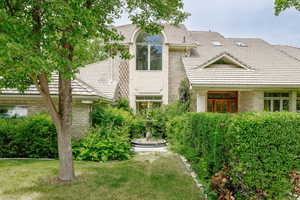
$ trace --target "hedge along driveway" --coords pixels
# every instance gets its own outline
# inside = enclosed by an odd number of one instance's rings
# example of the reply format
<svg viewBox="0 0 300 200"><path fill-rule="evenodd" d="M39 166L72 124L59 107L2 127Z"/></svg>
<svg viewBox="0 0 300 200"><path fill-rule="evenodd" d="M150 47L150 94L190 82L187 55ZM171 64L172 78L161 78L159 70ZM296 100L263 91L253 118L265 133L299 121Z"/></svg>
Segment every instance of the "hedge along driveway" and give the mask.
<svg viewBox="0 0 300 200"><path fill-rule="evenodd" d="M190 161L202 181L206 182L206 189L212 199L217 198L221 190L212 190L210 179L218 172L229 178L222 186L223 192L225 188L232 193L236 199L251 199L255 198L270 199L284 199L292 192L293 188L288 174L295 170L300 170L300 159L296 157L300 156L300 115L293 113L265 113L250 113L233 115L225 114L197 113L190 113L184 116L181 116L171 121L168 126L168 136L175 150L186 156ZM222 169L226 166L226 170Z"/></svg>

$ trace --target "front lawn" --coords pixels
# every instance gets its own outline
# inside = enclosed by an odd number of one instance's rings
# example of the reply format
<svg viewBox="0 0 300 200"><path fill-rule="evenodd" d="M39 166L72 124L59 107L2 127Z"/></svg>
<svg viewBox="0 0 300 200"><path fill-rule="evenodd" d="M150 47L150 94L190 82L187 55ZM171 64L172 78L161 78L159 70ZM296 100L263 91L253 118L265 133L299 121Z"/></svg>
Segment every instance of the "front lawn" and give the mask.
<svg viewBox="0 0 300 200"><path fill-rule="evenodd" d="M201 195L191 178L185 171L184 167L178 157L172 154L152 154L150 155L137 155L133 160L119 162L119 161L105 163L87 162L75 162L76 174L78 178L73 183L69 184L58 183L54 178L58 171L58 161L17 160L0 160L0 199L11 200L19 199L23 200L61 200L65 199L74 200L92 200L96 199L107 200L172 200L186 200L201 199Z"/></svg>

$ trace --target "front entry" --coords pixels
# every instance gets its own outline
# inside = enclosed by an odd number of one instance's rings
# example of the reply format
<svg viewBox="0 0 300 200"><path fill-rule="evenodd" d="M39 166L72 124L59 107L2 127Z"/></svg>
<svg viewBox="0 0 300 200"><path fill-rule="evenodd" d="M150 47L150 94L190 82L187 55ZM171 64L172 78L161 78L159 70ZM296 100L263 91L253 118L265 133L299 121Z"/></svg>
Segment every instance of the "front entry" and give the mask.
<svg viewBox="0 0 300 200"><path fill-rule="evenodd" d="M228 112L233 113L238 111L238 104L237 92L218 92L212 91L214 92L208 92L207 107L207 111L210 112L226 113Z"/></svg>

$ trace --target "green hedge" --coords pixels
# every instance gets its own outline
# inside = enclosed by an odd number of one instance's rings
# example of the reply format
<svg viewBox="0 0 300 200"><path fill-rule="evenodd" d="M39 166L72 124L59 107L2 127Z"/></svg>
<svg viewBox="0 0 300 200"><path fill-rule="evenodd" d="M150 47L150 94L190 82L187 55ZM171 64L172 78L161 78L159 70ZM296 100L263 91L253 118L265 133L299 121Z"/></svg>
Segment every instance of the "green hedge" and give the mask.
<svg viewBox="0 0 300 200"><path fill-rule="evenodd" d="M50 118L46 115L41 114L41 115L32 116L27 118L19 119L0 119L0 157L16 157L39 158L55 158L58 156L57 149L57 143L56 130Z"/></svg>
<svg viewBox="0 0 300 200"><path fill-rule="evenodd" d="M170 121L167 128L168 140L173 144L172 148L187 157L202 181L207 182L206 187L209 199L215 199L225 194L233 195L237 199L285 199L292 190L291 182L288 175L294 170L300 170L300 163L299 159L300 151L300 116L297 114L283 112L285 113L252 113L232 115L223 114L197 113L190 113L176 118ZM218 177L222 177L223 182L218 185L214 185Z"/></svg>

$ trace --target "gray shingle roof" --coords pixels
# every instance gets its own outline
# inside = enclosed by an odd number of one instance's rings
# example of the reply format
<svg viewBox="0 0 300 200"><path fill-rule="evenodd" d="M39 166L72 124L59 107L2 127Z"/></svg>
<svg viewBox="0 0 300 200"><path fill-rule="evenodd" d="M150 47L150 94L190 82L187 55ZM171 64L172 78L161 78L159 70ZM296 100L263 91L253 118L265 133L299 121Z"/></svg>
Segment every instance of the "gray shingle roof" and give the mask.
<svg viewBox="0 0 300 200"><path fill-rule="evenodd" d="M278 49L282 52L300 61L300 48L290 46L286 46L276 45L274 47Z"/></svg>
<svg viewBox="0 0 300 200"><path fill-rule="evenodd" d="M108 59L103 61L95 63L88 65L83 68L81 68L79 74L76 76L81 80L82 80L90 86L94 88L98 93L101 93L106 97L110 99L114 99L116 95L118 84L118 65L120 64L120 60L118 59Z"/></svg>
<svg viewBox="0 0 300 200"><path fill-rule="evenodd" d="M74 97L81 96L89 96L97 98L98 97L104 97L106 96L98 92L79 79L76 79L72 81L72 93ZM20 92L16 89L9 89L11 88L0 89L0 95L38 95L40 94L36 87L32 85L23 93ZM49 84L50 94L53 95L58 95L58 74L53 73L51 82Z"/></svg>
<svg viewBox="0 0 300 200"><path fill-rule="evenodd" d="M218 33L193 31L191 34L195 42L199 44L197 48L192 51L192 56L183 58L183 61L187 75L192 85L212 86L231 85L240 85L257 87L264 86L300 87L300 61L290 56L264 41L260 39L234 38L225 38ZM215 57L216 57L225 53L231 55L237 60L252 68L252 70L247 70L243 68L239 68L232 65L214 65L204 68L197 68ZM223 46L214 46L211 41L219 41ZM236 42L246 43L247 47L242 47L237 45ZM298 51L294 51L293 57L300 56L300 53L295 53Z"/></svg>

